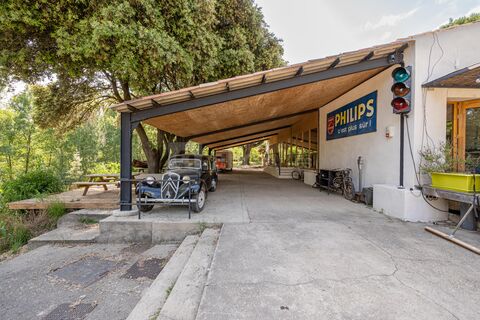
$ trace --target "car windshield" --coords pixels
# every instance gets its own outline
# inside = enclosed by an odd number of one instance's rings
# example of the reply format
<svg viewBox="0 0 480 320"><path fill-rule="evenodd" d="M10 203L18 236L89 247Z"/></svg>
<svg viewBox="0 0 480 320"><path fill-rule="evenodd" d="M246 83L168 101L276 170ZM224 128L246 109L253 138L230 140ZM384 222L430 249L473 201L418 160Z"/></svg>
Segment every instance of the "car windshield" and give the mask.
<svg viewBox="0 0 480 320"><path fill-rule="evenodd" d="M200 169L201 167L201 162L199 159L179 158L177 159L170 159L168 166L169 169L173 169L188 168Z"/></svg>

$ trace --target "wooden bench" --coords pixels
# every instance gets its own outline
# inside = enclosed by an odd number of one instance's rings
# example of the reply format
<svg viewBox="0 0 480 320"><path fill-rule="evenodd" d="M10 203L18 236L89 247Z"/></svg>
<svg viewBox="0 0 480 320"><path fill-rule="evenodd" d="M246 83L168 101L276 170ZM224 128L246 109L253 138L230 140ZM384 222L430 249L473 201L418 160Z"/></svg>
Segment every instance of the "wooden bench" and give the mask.
<svg viewBox="0 0 480 320"><path fill-rule="evenodd" d="M80 188L85 188L83 194L81 195L85 196L91 186L103 186L104 190L108 190L107 186L108 184L112 184L112 182L93 181L88 181L90 182L75 182L71 184Z"/></svg>

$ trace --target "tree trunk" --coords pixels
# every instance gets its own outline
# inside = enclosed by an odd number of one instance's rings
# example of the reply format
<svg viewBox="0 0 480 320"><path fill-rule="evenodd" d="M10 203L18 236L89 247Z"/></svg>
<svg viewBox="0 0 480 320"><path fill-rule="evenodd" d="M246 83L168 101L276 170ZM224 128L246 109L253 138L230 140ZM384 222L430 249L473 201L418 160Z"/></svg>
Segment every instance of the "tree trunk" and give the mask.
<svg viewBox="0 0 480 320"><path fill-rule="evenodd" d="M142 124L139 124L136 130L140 138L141 142L142 148L147 159L148 169L147 168L148 173L157 173L161 172L165 165L171 153L172 149L172 141L175 137L175 135L171 134L157 128L157 136L156 147L154 148L147 135L145 129ZM173 150L178 153L181 153L182 149ZM183 147L183 154L185 151L185 143L182 143Z"/></svg>
<svg viewBox="0 0 480 320"><path fill-rule="evenodd" d="M153 148L149 140L145 130L142 124L139 124L136 129L138 135L139 135L141 142L142 148L147 159L148 169L147 168L148 173L157 173L160 171L159 164L159 158L158 153L156 148Z"/></svg>
<svg viewBox="0 0 480 320"><path fill-rule="evenodd" d="M136 131L140 138L142 149L143 150L147 160L148 170L147 168L148 173L159 173L165 165L172 151L175 153L181 154L185 153L185 147L187 140L176 136L159 129L157 129L156 144L151 143L142 124L138 124ZM132 99L132 97L128 80L118 78L113 74L104 73L109 81L110 81L114 95L120 103L121 102ZM123 98L117 85L117 80L120 84L120 86L123 93ZM176 137L177 143L175 144L171 143L175 140ZM155 95L156 84L153 89Z"/></svg>
<svg viewBox="0 0 480 320"><path fill-rule="evenodd" d="M32 130L30 130L28 131L27 142L27 151L25 161L25 168L24 173L28 173L30 163L31 151L31 142Z"/></svg>
<svg viewBox="0 0 480 320"><path fill-rule="evenodd" d="M250 165L250 155L252 147L252 144L247 144L242 146L243 152L243 156L242 165Z"/></svg>

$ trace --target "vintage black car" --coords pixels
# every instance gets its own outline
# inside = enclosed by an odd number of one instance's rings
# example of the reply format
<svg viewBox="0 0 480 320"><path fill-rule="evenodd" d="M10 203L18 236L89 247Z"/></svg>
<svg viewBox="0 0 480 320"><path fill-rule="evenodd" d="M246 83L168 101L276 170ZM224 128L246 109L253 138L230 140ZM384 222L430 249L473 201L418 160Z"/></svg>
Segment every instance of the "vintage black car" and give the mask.
<svg viewBox="0 0 480 320"><path fill-rule="evenodd" d="M162 203L165 204L182 204L186 205L191 204L191 209L195 212L199 212L203 210L207 197L207 193L216 191L218 181L218 177L213 157L198 155L185 155L173 155L168 162L167 170L158 181L152 175L146 178L138 184L136 189L137 199L137 205L140 211L147 212L153 209L154 204Z"/></svg>

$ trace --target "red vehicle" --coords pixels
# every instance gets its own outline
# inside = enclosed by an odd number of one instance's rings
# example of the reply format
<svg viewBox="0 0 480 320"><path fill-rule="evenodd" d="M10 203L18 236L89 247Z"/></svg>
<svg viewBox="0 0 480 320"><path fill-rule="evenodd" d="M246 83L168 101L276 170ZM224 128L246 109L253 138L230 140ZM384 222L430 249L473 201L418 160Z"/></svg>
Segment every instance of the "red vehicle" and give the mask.
<svg viewBox="0 0 480 320"><path fill-rule="evenodd" d="M221 171L232 171L233 169L233 152L229 150L222 150L216 152L216 159L215 161L217 169Z"/></svg>

